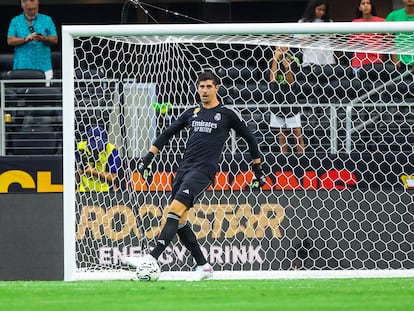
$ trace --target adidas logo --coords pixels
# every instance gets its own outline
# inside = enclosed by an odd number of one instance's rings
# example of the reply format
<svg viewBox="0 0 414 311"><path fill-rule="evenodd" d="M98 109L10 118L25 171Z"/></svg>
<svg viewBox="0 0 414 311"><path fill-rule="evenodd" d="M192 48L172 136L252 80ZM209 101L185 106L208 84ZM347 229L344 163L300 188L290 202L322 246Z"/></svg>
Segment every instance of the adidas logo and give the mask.
<svg viewBox="0 0 414 311"><path fill-rule="evenodd" d="M188 195L189 195L189 189L185 189L184 191L183 189L183 193L184 193Z"/></svg>

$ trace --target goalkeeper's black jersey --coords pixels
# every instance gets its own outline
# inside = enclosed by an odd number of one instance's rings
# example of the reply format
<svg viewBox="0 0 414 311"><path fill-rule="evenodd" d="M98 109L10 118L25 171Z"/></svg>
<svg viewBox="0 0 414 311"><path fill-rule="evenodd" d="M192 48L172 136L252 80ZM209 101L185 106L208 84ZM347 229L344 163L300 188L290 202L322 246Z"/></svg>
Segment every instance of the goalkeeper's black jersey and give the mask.
<svg viewBox="0 0 414 311"><path fill-rule="evenodd" d="M173 135L185 128L189 128L189 136L186 145L186 149L178 171L198 170L204 172L213 180L218 167L218 163L225 143L230 134L230 129L234 129L238 135L244 138L248 144L250 153L253 159L260 157L256 139L252 133L248 128L246 122L241 118L240 114L233 109L220 104L214 108L206 109L201 106L194 107L187 110L162 133L155 141L153 145L160 149L164 146Z"/></svg>

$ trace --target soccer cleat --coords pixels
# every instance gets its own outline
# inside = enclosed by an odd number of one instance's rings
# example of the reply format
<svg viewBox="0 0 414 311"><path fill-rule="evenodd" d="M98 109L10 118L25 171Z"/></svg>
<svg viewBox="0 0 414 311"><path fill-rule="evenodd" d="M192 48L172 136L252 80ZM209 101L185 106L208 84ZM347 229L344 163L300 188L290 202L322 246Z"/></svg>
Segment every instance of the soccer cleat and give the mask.
<svg viewBox="0 0 414 311"><path fill-rule="evenodd" d="M156 259L152 256L149 254L148 254L141 257L127 257L125 258L125 262L129 265L135 268L139 267L140 266L144 263L154 261L156 262Z"/></svg>
<svg viewBox="0 0 414 311"><path fill-rule="evenodd" d="M207 263L202 266L197 266L197 267L189 279L186 280L188 281L199 281L203 280L210 279L213 277L213 269L210 264Z"/></svg>

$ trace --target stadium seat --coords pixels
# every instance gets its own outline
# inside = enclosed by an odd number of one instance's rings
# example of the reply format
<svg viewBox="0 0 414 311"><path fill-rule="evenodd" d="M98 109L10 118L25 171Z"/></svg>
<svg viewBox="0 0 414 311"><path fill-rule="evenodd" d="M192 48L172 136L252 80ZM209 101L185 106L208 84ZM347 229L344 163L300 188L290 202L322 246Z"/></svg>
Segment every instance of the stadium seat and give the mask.
<svg viewBox="0 0 414 311"><path fill-rule="evenodd" d="M62 127L61 110L55 108L60 108L62 104L61 89L56 87L33 87L17 89L17 95L22 102L22 107L26 108L20 125L15 127L8 137L10 141L10 152L15 155L33 155L56 154L58 144L62 139L61 135L62 131Z"/></svg>
<svg viewBox="0 0 414 311"><path fill-rule="evenodd" d="M44 80L45 76L44 72L39 70L20 69L18 70L12 70L2 73L2 80ZM34 87L44 85L44 82L28 81L23 83L21 82L11 83L7 83L6 87Z"/></svg>
<svg viewBox="0 0 414 311"><path fill-rule="evenodd" d="M8 136L11 141L12 148L11 149L11 154L16 155L48 155L57 153L57 145L58 143L57 136L52 126L45 124L25 124L20 127L13 133Z"/></svg>
<svg viewBox="0 0 414 311"><path fill-rule="evenodd" d="M21 69L17 70L11 70L4 73L3 72L2 78L5 79L45 79L45 75L43 71L39 70Z"/></svg>

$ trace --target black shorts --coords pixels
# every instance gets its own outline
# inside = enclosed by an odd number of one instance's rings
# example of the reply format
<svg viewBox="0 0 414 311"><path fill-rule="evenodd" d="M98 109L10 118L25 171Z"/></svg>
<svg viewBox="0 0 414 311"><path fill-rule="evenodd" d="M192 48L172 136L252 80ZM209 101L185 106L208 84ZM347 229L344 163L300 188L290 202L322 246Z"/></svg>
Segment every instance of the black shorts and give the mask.
<svg viewBox="0 0 414 311"><path fill-rule="evenodd" d="M172 199L176 199L185 205L189 209L192 207L196 199L198 199L209 186L212 182L210 178L202 172L196 171L189 171L185 172L178 172L173 182L172 187Z"/></svg>

